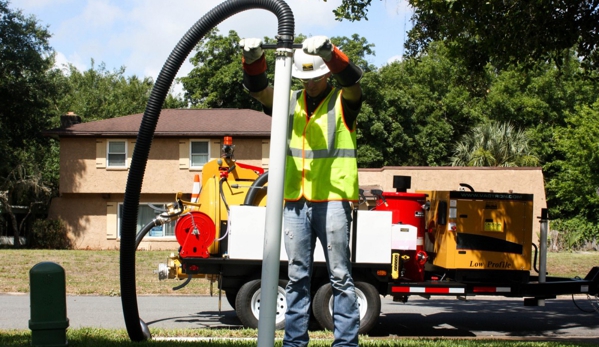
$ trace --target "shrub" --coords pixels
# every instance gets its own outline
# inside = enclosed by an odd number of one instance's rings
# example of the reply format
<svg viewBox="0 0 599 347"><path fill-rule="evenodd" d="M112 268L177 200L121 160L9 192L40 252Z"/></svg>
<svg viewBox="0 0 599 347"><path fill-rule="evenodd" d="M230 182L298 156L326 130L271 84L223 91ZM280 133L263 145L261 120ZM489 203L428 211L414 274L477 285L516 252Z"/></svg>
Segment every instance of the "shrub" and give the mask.
<svg viewBox="0 0 599 347"><path fill-rule="evenodd" d="M72 244L71 240L68 236L66 227L64 223L61 219L39 219L34 222L32 228L32 238L31 247L41 249L72 249Z"/></svg>
<svg viewBox="0 0 599 347"><path fill-rule="evenodd" d="M598 226L579 217L577 217L570 219L560 219L552 220L550 225L552 230L551 234L551 247L555 248L559 251L574 251L595 250L597 246L597 238L599 234Z"/></svg>

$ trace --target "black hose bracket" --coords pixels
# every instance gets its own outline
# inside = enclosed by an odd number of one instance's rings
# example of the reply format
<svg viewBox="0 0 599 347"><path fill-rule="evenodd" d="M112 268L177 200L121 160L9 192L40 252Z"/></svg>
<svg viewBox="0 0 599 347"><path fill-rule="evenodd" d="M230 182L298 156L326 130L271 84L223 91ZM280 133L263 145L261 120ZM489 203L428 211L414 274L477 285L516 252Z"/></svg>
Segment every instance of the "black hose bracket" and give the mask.
<svg viewBox="0 0 599 347"><path fill-rule="evenodd" d="M189 284L193 278L191 274L188 274L188 276L185 281L181 284L172 288L174 291L179 290L183 288Z"/></svg>

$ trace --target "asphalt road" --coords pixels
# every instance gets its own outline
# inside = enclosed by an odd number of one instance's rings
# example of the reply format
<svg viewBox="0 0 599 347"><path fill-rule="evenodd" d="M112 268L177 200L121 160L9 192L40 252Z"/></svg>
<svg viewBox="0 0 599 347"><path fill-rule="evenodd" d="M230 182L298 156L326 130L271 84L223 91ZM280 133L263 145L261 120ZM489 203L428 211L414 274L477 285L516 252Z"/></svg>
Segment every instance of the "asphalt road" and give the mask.
<svg viewBox="0 0 599 347"><path fill-rule="evenodd" d="M577 308L570 297L548 300L543 308L524 306L522 299L473 297L467 301L458 300L453 297L439 297L428 300L413 296L408 303L396 303L387 298L382 300L382 311L378 325L368 334L372 337L448 337L479 338L484 337L524 339L558 339L568 341L583 341L599 344L599 312L585 313ZM218 297L202 296L139 296L138 301L140 316L150 327L177 328L240 328L241 324L223 295L221 312L218 308ZM67 296L67 314L71 327L125 328L120 297L84 296ZM29 295L0 294L0 329L27 329L30 316L30 304ZM576 301L584 310L592 310L585 296L577 296Z"/></svg>

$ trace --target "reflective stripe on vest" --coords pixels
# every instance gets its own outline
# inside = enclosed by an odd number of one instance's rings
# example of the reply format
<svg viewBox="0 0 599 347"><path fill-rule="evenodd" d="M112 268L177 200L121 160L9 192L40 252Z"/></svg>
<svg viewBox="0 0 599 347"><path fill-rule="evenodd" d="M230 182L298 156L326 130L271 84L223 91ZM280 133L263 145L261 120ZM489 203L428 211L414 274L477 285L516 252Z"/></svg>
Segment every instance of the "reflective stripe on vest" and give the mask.
<svg viewBox="0 0 599 347"><path fill-rule="evenodd" d="M344 123L341 102L341 91L334 88L318 107L307 121L306 98L301 92L293 92L291 96L289 128L289 150L287 154L285 178L285 200L299 200L302 196L311 201L347 200L358 201L358 186L355 132L348 129Z"/></svg>

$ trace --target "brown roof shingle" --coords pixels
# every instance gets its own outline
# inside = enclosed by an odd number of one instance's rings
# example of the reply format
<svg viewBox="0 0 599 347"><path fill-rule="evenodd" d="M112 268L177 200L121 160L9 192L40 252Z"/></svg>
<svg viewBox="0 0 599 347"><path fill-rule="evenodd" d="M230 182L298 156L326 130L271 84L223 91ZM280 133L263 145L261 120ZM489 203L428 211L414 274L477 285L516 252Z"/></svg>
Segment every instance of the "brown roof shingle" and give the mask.
<svg viewBox="0 0 599 347"><path fill-rule="evenodd" d="M224 136L228 135L242 137L255 137L270 136L271 124L271 117L261 112L248 109L163 109L160 114L154 135L156 137ZM79 136L122 137L137 136L143 116L141 113L121 117L72 125L67 128L58 128L45 131L45 135L62 137Z"/></svg>

